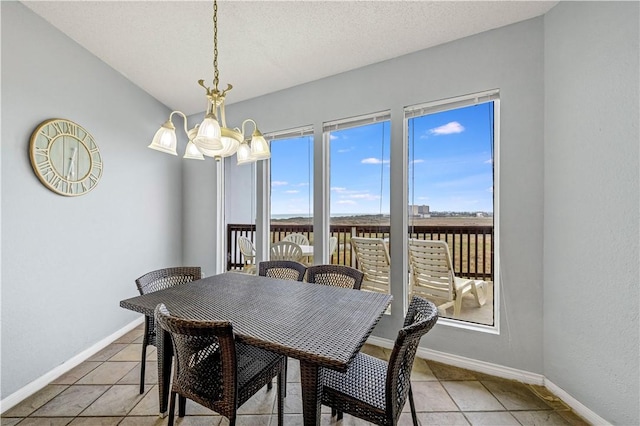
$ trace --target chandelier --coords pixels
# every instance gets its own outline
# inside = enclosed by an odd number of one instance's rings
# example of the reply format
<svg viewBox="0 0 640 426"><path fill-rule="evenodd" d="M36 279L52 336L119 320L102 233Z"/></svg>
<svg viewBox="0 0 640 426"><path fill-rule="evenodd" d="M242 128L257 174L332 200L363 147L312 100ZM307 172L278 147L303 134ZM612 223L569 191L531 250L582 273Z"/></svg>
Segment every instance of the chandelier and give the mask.
<svg viewBox="0 0 640 426"><path fill-rule="evenodd" d="M213 22L214 34L213 38L214 54L213 65L214 71L213 88L206 87L202 79L197 83L205 89L207 98L207 108L204 121L188 131L186 115L179 111L173 111L167 120L155 134L151 144L147 147L176 156L177 139L175 129L171 119L175 113L183 117L184 128L188 141L183 158L204 160L204 156L212 157L217 160L237 154L237 165L246 164L270 158L271 154L267 143L254 120L248 118L242 122L241 128L232 129L227 126L225 116L225 94L233 88L229 83L223 92L218 89L219 80L217 38L217 0L213 2ZM254 129L250 141L245 138L245 126L248 122L253 124Z"/></svg>

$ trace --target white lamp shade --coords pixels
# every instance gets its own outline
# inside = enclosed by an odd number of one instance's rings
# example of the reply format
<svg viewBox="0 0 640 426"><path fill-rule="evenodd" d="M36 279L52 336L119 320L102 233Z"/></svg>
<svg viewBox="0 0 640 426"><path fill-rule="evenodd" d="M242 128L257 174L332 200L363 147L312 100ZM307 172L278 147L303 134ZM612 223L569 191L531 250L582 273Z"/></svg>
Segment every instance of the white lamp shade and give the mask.
<svg viewBox="0 0 640 426"><path fill-rule="evenodd" d="M218 122L213 114L208 114L200 125L198 131L196 138L193 141L203 154L208 155L206 151L223 149L223 146L221 140L221 130Z"/></svg>
<svg viewBox="0 0 640 426"><path fill-rule="evenodd" d="M162 126L155 134L150 145L148 147L152 149L174 155L177 155L176 146L177 148L177 139L175 131L175 128L171 122L168 121L162 125Z"/></svg>
<svg viewBox="0 0 640 426"><path fill-rule="evenodd" d="M205 159L203 155L197 147L193 142L194 141L189 141L186 147L184 157L182 158L189 159L203 160Z"/></svg>
<svg viewBox="0 0 640 426"><path fill-rule="evenodd" d="M236 153L237 157L237 165L249 164L254 162L258 160L251 155L251 149L246 141L241 143Z"/></svg>
<svg viewBox="0 0 640 426"><path fill-rule="evenodd" d="M251 154L256 160L260 160L269 159L271 156L270 150L267 142L264 137L260 134L256 135L256 133L254 133L251 140Z"/></svg>

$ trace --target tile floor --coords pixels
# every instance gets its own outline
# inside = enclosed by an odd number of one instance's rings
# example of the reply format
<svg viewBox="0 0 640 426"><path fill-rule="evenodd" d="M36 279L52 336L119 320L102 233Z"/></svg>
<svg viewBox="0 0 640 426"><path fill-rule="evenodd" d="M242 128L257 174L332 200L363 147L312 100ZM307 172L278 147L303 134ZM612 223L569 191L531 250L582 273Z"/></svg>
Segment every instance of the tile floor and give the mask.
<svg viewBox="0 0 640 426"><path fill-rule="evenodd" d="M1 426L18 425L22 426L57 425L88 426L111 425L158 426L167 424L167 419L158 417L156 348L148 347L146 389L144 394L139 394L139 361L143 328L140 326L30 397L2 414ZM571 411L565 404L542 387L523 384L416 358L412 375L412 384L419 421L424 425L585 425L588 424ZM239 425L258 425L273 426L277 425L275 393L262 389L239 410ZM302 425L299 373L298 361L290 359L285 415L285 425ZM183 426L210 425L228 425L228 420L188 400L186 416L175 423ZM347 415L340 423L330 416L330 409L323 407L322 424L364 425L368 423ZM390 353L387 349L366 345L363 350L371 355L387 359ZM400 420L400 425L412 425L408 402Z"/></svg>

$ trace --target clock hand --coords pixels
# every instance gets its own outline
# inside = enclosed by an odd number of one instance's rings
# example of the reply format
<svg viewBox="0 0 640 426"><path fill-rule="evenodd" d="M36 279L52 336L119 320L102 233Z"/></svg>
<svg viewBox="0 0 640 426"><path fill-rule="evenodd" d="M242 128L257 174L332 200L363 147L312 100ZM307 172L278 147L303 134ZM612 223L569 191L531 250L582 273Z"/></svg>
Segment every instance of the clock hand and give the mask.
<svg viewBox="0 0 640 426"><path fill-rule="evenodd" d="M68 180L71 177L75 175L74 168L74 164L77 151L77 147L74 147L70 159L68 172L65 178Z"/></svg>

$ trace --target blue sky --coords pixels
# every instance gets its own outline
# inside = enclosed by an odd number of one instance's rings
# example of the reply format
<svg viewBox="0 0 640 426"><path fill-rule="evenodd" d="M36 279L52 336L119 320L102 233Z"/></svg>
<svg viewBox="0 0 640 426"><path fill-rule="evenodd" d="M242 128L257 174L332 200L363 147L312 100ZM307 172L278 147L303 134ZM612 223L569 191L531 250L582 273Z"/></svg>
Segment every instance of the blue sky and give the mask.
<svg viewBox="0 0 640 426"><path fill-rule="evenodd" d="M491 147L492 102L409 119L409 204L429 205L431 211L493 211ZM331 132L330 149L330 182L331 214L389 214L390 155L390 122L384 122ZM271 143L272 201L272 215L286 214L308 216L312 210L312 136L292 139L275 141Z"/></svg>

